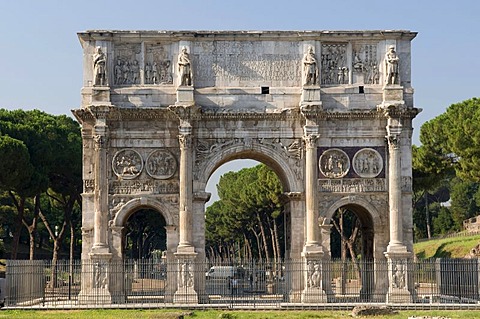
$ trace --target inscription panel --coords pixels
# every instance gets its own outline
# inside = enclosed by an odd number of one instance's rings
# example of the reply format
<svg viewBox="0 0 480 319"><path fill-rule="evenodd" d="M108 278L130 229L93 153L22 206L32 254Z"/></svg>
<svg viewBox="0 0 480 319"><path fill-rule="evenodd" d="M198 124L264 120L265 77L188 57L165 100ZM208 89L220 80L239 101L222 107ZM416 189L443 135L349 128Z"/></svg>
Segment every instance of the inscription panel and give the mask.
<svg viewBox="0 0 480 319"><path fill-rule="evenodd" d="M194 68L195 87L226 86L259 86L263 85L280 86L301 86L302 56L301 48L298 42L247 41L236 42L232 41L195 42L192 56Z"/></svg>

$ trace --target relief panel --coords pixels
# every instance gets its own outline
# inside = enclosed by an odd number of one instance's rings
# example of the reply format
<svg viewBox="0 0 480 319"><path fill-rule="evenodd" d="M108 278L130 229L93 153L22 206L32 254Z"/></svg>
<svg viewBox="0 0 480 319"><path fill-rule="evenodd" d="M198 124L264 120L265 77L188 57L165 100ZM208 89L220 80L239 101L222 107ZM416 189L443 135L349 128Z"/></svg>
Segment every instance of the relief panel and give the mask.
<svg viewBox="0 0 480 319"><path fill-rule="evenodd" d="M321 58L321 83L324 85L340 85L349 83L349 69L347 65L347 43L329 43L322 45Z"/></svg>

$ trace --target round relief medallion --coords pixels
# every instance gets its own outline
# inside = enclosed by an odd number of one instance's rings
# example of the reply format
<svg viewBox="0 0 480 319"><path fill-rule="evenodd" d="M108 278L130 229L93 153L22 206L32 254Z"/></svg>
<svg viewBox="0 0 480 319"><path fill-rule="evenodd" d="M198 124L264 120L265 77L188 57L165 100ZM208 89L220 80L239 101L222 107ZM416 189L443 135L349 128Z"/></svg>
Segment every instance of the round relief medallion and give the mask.
<svg viewBox="0 0 480 319"><path fill-rule="evenodd" d="M329 178L340 178L345 176L348 172L350 168L350 162L347 154L343 151L339 149L331 149L326 151L320 156L319 163L319 168L323 175Z"/></svg>
<svg viewBox="0 0 480 319"><path fill-rule="evenodd" d="M379 175L383 168L383 161L381 156L378 151L368 148L359 150L354 156L353 159L353 168L356 173L361 177L367 178L371 178L375 177Z"/></svg>
<svg viewBox="0 0 480 319"><path fill-rule="evenodd" d="M172 177L175 173L177 169L177 163L175 157L169 151L165 150L156 150L149 155L146 161L146 170L149 175L154 178L159 179L168 179Z"/></svg>
<svg viewBox="0 0 480 319"><path fill-rule="evenodd" d="M132 179L138 176L141 172L143 168L143 161L141 155L137 152L133 150L129 149L125 149L117 152L114 156L112 162L112 167L115 174L120 177L124 179Z"/></svg>

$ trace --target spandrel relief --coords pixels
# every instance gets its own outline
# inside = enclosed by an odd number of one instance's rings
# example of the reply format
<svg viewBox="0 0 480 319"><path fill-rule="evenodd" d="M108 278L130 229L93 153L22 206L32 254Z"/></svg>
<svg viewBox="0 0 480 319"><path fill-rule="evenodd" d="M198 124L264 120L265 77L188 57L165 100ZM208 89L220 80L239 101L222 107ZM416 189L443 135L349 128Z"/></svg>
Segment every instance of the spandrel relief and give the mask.
<svg viewBox="0 0 480 319"><path fill-rule="evenodd" d="M112 162L112 167L115 174L123 179L132 179L138 176L141 172L143 168L143 161L141 156L138 152L129 149L125 149L118 152L114 155Z"/></svg>
<svg viewBox="0 0 480 319"><path fill-rule="evenodd" d="M349 83L349 69L347 65L347 44L339 43L341 44L323 44L322 47L321 62L321 66L322 84L327 85L340 85Z"/></svg>
<svg viewBox="0 0 480 319"><path fill-rule="evenodd" d="M175 158L169 151L165 150L156 150L149 155L146 161L146 170L148 174L152 177L156 179L168 179L172 177L175 173L177 169L177 162Z"/></svg>
<svg viewBox="0 0 480 319"><path fill-rule="evenodd" d="M141 48L140 44L122 44L120 45L116 45L115 50L114 83L115 81L115 85L136 85L140 84L140 72Z"/></svg>
<svg viewBox="0 0 480 319"><path fill-rule="evenodd" d="M383 160L380 154L376 150L368 148L359 150L354 156L353 159L353 168L356 173L361 177L367 178L371 178L375 177L379 175L383 168Z"/></svg>
<svg viewBox="0 0 480 319"><path fill-rule="evenodd" d="M319 163L319 167L321 172L325 177L332 178L340 178L345 176L348 172L350 168L350 161L347 154L343 151L339 149L331 149L326 151L320 156Z"/></svg>
<svg viewBox="0 0 480 319"><path fill-rule="evenodd" d="M361 75L362 80L357 82L362 82L366 84L379 84L379 80L380 76L379 72L377 54L377 44L360 44L355 46L354 45L353 53L352 64L354 74Z"/></svg>

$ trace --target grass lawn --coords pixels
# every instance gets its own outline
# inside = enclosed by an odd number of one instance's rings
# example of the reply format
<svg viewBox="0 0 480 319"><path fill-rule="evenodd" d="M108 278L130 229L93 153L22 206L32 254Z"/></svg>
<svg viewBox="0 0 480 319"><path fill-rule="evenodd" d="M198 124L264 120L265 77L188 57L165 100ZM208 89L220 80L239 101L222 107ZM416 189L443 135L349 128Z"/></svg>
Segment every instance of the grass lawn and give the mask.
<svg viewBox="0 0 480 319"><path fill-rule="evenodd" d="M414 251L418 258L462 258L466 256L470 251L473 248L480 242L480 235L476 235L472 236L463 236L448 238L427 241L414 244Z"/></svg>
<svg viewBox="0 0 480 319"><path fill-rule="evenodd" d="M91 319L154 319L170 319L179 318L180 314L185 314L184 319L192 318L201 319L213 318L218 319L285 319L320 318L329 319L352 318L351 311L266 311L262 310L254 311L232 311L210 310L206 311L198 310L191 311L183 310L54 310L46 311L24 310L2 310L0 313L0 318L25 319L29 319L33 318L38 319L82 319L86 318ZM480 318L480 310L409 310L407 311L401 311L397 314L388 316L384 316L362 317L364 318L385 319L406 319L411 316L421 317L422 316L445 316L453 319L462 318Z"/></svg>

